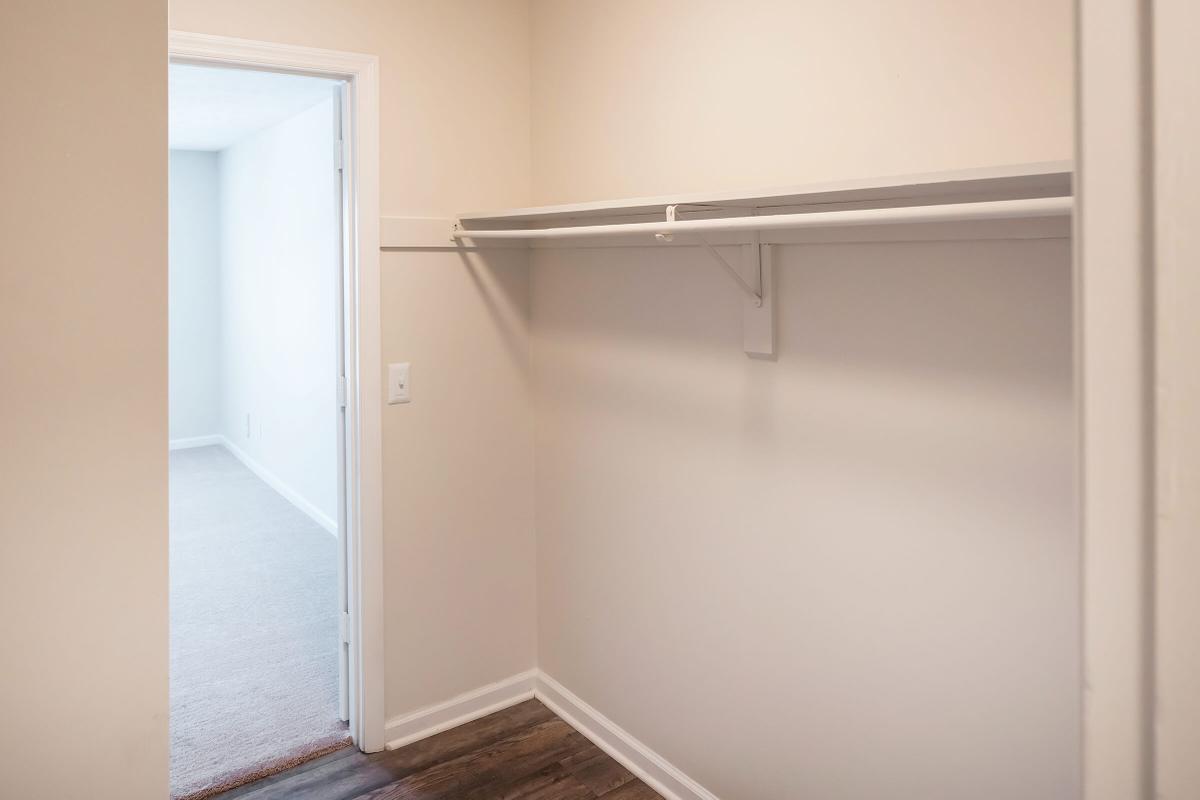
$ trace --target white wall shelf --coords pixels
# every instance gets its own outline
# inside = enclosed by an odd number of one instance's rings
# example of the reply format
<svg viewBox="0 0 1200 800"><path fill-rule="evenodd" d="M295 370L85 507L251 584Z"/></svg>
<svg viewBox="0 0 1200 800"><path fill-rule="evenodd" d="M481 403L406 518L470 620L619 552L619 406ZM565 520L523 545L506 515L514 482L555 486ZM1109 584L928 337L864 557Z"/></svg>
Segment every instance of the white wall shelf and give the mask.
<svg viewBox="0 0 1200 800"><path fill-rule="evenodd" d="M637 216L663 218L667 206L680 206L696 212L715 211L767 214L851 208L874 208L1071 196L1073 164L1067 160L901 176L849 180L763 190L735 192L697 193L459 214L459 222L465 229L561 226L569 220L584 224Z"/></svg>
<svg viewBox="0 0 1200 800"><path fill-rule="evenodd" d="M683 206L669 205L662 221L626 222L547 227L473 228L456 225L452 234L454 238L476 244L493 240L554 240L598 237L643 235L664 242L673 242L676 234L701 234L711 232L737 232L881 225L1023 219L1071 216L1072 204L1071 197L1036 197L1012 199L873 207L830 208L822 205L821 210L766 214L755 208L750 215L728 216L703 216L685 220L677 217L687 211Z"/></svg>
<svg viewBox="0 0 1200 800"><path fill-rule="evenodd" d="M396 218L382 220L384 248L431 248L631 246L690 246L702 248L730 277L733 285L744 294L744 348L749 355L768 358L774 354L772 245L805 241L805 233L852 229L864 240L870 236L861 232L887 228L892 238L981 238L994 236L1001 224L1000 236L1069 236L1073 207L1071 162L1052 162L875 179L866 179L760 191L678 195L461 214L458 220ZM717 248L737 246L741 254L734 264Z"/></svg>
<svg viewBox="0 0 1200 800"><path fill-rule="evenodd" d="M385 217L382 221L383 249L436 249L466 247L588 246L603 237L605 246L655 243L644 234L667 232L667 208L675 207L674 231L702 230L721 231L715 222L722 219L726 232L753 230L770 231L770 241L786 241L781 231L792 229L868 228L880 224L1035 219L1069 216L1073 168L1069 160L901 176L851 180L763 190L686 194L466 213L455 219L443 217ZM1016 203L1005 205L1007 201L1055 200L1059 203ZM1069 230L1069 222L1050 229L1061 235ZM760 217L761 224L738 219L742 217ZM701 227L691 224L702 219L714 222ZM698 245L695 241L665 242L659 242Z"/></svg>

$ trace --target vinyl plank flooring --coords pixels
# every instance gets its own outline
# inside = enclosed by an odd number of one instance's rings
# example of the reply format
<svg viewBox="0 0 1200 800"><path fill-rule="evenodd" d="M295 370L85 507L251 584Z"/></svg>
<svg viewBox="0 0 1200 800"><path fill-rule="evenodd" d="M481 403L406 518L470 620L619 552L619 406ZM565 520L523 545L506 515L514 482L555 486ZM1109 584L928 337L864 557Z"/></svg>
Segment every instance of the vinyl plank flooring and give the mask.
<svg viewBox="0 0 1200 800"><path fill-rule="evenodd" d="M587 787L595 796L599 797L636 779L632 773L589 741L588 747L581 752L565 760L563 765L576 779Z"/></svg>
<svg viewBox="0 0 1200 800"><path fill-rule="evenodd" d="M462 800L592 800L596 796L557 762L534 773L502 785L493 783L481 786L462 796Z"/></svg>
<svg viewBox="0 0 1200 800"><path fill-rule="evenodd" d="M626 784L615 790L600 796L603 800L662 800L661 796L652 790L645 784L640 781L634 781Z"/></svg>
<svg viewBox="0 0 1200 800"><path fill-rule="evenodd" d="M363 796L357 800L448 800L461 797L478 787L499 783L531 774L559 760L582 747L584 739L564 722L557 718L525 729L488 746L422 771Z"/></svg>
<svg viewBox="0 0 1200 800"><path fill-rule="evenodd" d="M342 751L218 796L217 800L468 800L661 800L657 794L537 701L530 700L394 751L366 755L354 750Z"/></svg>
<svg viewBox="0 0 1200 800"><path fill-rule="evenodd" d="M251 790L235 800L349 800L444 762L488 746L500 739L534 725L557 718L537 701L527 701L518 705L417 742L401 749L367 755L354 751L354 757L339 760L305 770L305 765L276 777L275 781L266 785L261 781L242 788Z"/></svg>

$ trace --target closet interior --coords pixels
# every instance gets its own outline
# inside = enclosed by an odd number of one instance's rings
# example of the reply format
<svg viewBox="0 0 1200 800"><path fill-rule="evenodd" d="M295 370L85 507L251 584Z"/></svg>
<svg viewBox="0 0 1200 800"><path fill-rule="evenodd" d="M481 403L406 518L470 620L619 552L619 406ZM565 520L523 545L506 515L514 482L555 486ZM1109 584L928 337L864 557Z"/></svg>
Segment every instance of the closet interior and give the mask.
<svg viewBox="0 0 1200 800"><path fill-rule="evenodd" d="M594 720L585 730L611 731L619 754L632 738L668 765L634 756L657 789L675 797L974 797L982 780L994 797L1065 798L1077 791L1080 671L1072 331L1072 164L1046 162L759 190L700 193L464 213L452 219L384 218L381 246L396 262L443 251L443 289L477 296L502 345L491 350L523 403L505 438L533 455L509 452L509 487L530 487L531 506L514 509L535 530L537 674L532 692L567 719ZM425 363L414 357L414 397L425 380L438 403L478 382ZM471 327L443 336L474 337ZM865 757L872 768L846 768Z"/></svg>

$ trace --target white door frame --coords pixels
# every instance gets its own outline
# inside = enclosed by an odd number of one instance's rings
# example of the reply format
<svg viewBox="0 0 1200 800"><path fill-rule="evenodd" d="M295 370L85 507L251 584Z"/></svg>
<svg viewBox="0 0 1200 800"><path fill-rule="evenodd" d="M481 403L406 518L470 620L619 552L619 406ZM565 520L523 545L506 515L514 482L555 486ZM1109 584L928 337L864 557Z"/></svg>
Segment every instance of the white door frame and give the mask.
<svg viewBox="0 0 1200 800"><path fill-rule="evenodd" d="M376 56L176 31L169 32L169 60L178 63L208 64L333 78L347 81L347 106L341 110L348 118L350 137L346 143L347 199L343 226L348 264L344 270L346 397L346 522L349 648L349 711L351 735L360 749L369 753L383 749L385 742L382 539L381 384L379 233L379 131L378 60Z"/></svg>

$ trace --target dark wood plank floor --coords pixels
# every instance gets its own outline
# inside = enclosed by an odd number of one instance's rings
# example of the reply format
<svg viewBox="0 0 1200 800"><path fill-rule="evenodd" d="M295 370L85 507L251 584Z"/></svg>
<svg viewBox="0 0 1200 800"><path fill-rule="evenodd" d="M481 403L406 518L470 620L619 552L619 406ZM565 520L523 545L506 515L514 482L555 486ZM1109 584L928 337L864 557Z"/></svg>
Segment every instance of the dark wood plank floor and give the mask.
<svg viewBox="0 0 1200 800"><path fill-rule="evenodd" d="M349 748L217 796L219 800L484 800L660 800L660 796L537 701L531 700L394 751L366 755Z"/></svg>

